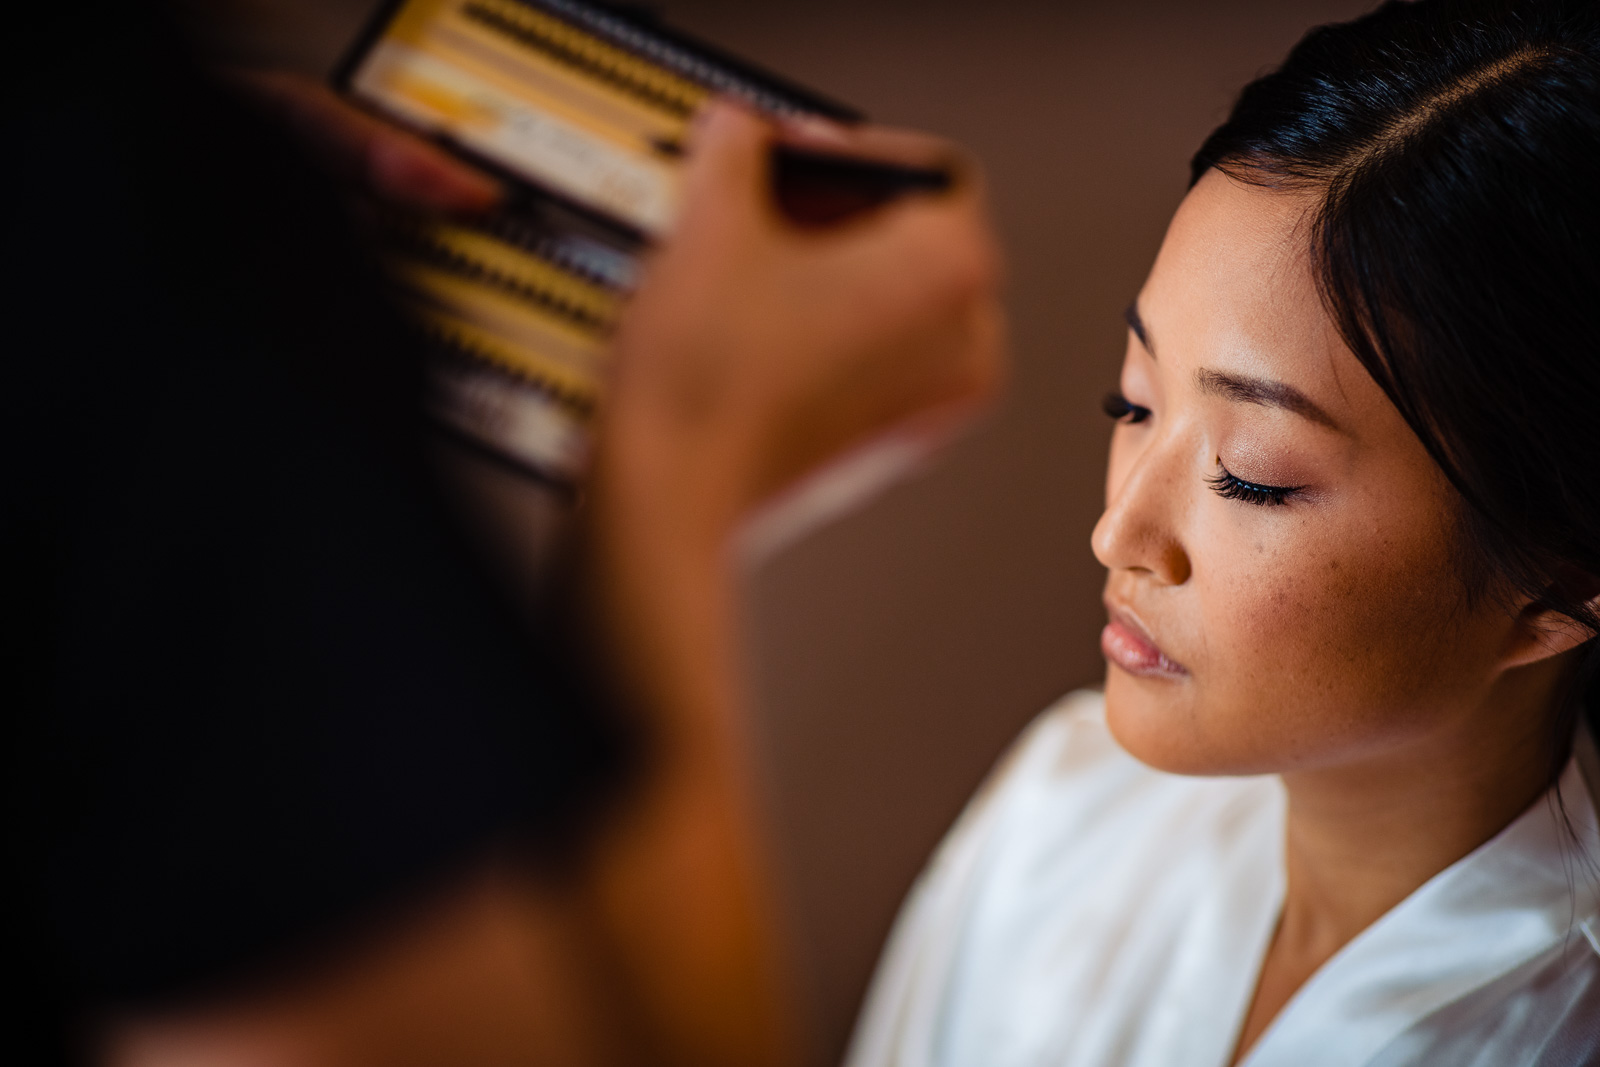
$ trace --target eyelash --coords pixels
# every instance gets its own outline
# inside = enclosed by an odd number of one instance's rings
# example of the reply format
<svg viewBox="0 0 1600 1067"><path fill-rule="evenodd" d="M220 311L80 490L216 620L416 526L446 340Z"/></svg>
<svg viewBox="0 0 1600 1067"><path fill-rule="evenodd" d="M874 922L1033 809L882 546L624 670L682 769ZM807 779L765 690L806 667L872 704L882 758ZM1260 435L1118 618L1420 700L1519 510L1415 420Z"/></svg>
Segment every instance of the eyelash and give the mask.
<svg viewBox="0 0 1600 1067"><path fill-rule="evenodd" d="M1278 487L1245 481L1232 474L1219 462L1219 474L1205 481L1223 499L1236 500L1256 506L1282 506L1288 503L1288 498L1301 490L1303 486ZM1131 403L1120 391L1112 391L1103 398L1102 409L1109 418L1132 425L1144 422L1152 415L1151 409Z"/></svg>
<svg viewBox="0 0 1600 1067"><path fill-rule="evenodd" d="M1107 393L1102 402L1102 411L1115 421L1136 424L1146 421L1152 413L1150 408L1130 403L1124 395L1117 391Z"/></svg>
<svg viewBox="0 0 1600 1067"><path fill-rule="evenodd" d="M1304 486L1288 487L1277 487L1248 482L1234 476L1219 462L1219 475L1206 479L1208 485L1223 498L1240 501L1257 506L1281 506L1286 504L1290 496L1300 491Z"/></svg>

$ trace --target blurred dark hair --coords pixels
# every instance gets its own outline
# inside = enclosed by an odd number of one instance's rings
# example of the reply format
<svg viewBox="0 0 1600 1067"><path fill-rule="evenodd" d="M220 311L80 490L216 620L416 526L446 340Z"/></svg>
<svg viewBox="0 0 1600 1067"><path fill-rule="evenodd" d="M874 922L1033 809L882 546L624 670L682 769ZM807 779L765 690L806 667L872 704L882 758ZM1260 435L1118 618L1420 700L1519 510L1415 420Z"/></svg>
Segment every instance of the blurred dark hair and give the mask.
<svg viewBox="0 0 1600 1067"><path fill-rule="evenodd" d="M1352 351L1396 406L1464 499L1462 526L1469 593L1512 588L1600 632L1600 618L1586 601L1600 592L1600 3L1595 0L1391 0L1358 20L1311 30L1278 69L1247 85L1227 121L1208 138L1192 161L1193 182L1213 167L1250 183L1320 193L1311 246L1324 300ZM1555 725L1560 759L1582 704L1600 718L1600 646L1591 640L1577 682Z"/></svg>

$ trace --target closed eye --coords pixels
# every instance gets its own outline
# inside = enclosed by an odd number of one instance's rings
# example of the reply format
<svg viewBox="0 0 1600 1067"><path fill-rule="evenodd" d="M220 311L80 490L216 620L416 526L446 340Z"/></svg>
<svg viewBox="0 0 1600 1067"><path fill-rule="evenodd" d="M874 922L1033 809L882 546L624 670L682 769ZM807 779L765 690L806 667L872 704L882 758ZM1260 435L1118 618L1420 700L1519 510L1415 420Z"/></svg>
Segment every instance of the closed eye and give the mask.
<svg viewBox="0 0 1600 1067"><path fill-rule="evenodd" d="M1121 392L1115 391L1106 394L1102 402L1102 409L1107 416L1117 421L1129 424L1136 424L1146 421L1152 413L1149 408L1131 403Z"/></svg>
<svg viewBox="0 0 1600 1067"><path fill-rule="evenodd" d="M1207 480L1207 484L1223 498L1260 506L1281 506L1287 503L1289 497L1303 489L1303 486L1281 487L1249 482L1235 476L1219 463L1219 474Z"/></svg>

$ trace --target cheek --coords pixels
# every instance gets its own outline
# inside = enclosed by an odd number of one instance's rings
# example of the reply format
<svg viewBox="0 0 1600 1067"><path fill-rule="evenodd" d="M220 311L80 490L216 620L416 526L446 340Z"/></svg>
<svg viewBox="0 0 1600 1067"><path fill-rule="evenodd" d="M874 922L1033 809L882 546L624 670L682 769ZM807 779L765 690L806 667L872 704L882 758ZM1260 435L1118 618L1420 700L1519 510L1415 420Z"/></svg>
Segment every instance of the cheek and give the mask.
<svg viewBox="0 0 1600 1067"><path fill-rule="evenodd" d="M1304 764L1385 740L1415 727L1448 693L1465 647L1455 626L1462 593L1441 538L1431 529L1342 529L1308 512L1305 518L1235 527L1231 537L1214 533L1207 541L1221 550L1203 571L1197 560L1195 592L1202 630L1203 661L1195 676L1199 717L1216 731L1218 743L1278 768Z"/></svg>
<svg viewBox="0 0 1600 1067"><path fill-rule="evenodd" d="M1177 773L1222 774L1272 773L1357 757L1425 728L1470 680L1474 666L1487 662L1487 647L1464 627L1463 595L1441 532L1424 520L1414 528L1340 525L1333 516L1307 509L1305 516L1232 514L1226 509L1203 507L1187 539L1194 576L1176 595L1163 622L1180 642L1193 675L1181 685L1133 679L1114 669L1107 676L1107 705L1113 731L1135 756L1156 767Z"/></svg>
<svg viewBox="0 0 1600 1067"><path fill-rule="evenodd" d="M1366 643L1363 624L1370 615L1382 613L1369 588L1383 582L1345 546L1323 544L1311 531L1300 530L1297 537L1234 536L1232 545L1217 537L1209 540L1218 551L1195 584L1206 655L1200 681L1209 686L1274 690L1327 686L1328 679L1364 662L1363 651L1352 646Z"/></svg>

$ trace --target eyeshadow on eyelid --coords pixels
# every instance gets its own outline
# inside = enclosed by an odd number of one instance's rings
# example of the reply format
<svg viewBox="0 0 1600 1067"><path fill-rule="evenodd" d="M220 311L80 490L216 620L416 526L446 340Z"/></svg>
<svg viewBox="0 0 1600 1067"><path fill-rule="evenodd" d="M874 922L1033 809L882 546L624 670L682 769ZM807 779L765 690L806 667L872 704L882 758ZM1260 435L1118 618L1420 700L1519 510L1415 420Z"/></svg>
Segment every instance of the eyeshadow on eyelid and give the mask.
<svg viewBox="0 0 1600 1067"><path fill-rule="evenodd" d="M1219 448L1217 458L1237 477L1253 483L1273 485L1300 485L1308 480L1303 464L1290 462L1282 449L1264 445L1246 439L1227 442Z"/></svg>

